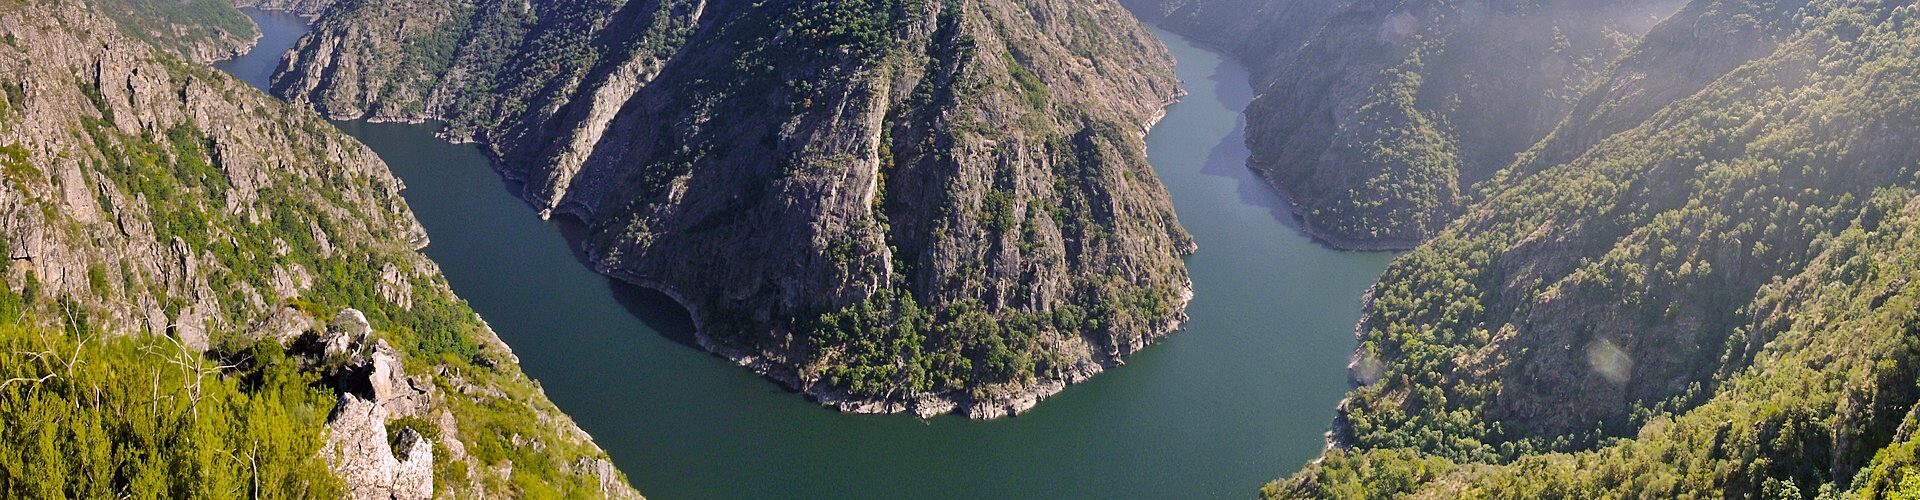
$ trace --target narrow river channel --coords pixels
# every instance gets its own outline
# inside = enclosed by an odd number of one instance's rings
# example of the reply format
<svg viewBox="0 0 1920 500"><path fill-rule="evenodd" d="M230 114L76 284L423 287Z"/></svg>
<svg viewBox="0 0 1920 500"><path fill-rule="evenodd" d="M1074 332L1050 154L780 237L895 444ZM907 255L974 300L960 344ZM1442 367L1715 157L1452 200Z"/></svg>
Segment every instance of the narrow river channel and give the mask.
<svg viewBox="0 0 1920 500"><path fill-rule="evenodd" d="M597 439L641 492L653 498L830 497L1025 498L1245 498L1267 481L1297 469L1319 452L1334 406L1347 388L1344 366L1352 347L1360 295L1385 267L1393 254L1340 252L1317 245L1290 227L1284 202L1245 167L1243 108L1251 97L1244 68L1220 54L1166 31L1157 31L1178 59L1177 73L1191 92L1148 136L1150 160L1171 193L1180 218L1202 247L1188 262L1196 290L1189 327L1084 385L1075 386L1017 418L982 422L955 417L865 416L836 414L689 344L692 330L685 312L663 297L591 273L568 242L576 227L539 220L529 206L511 195L476 147L444 143L433 136L434 125L338 123L373 148L407 184L406 198L433 239L426 253L439 263L451 283L515 350L528 374L540 381L553 401ZM221 68L263 88L279 57L308 28L300 17L249 10L266 35L253 53L221 64Z"/></svg>

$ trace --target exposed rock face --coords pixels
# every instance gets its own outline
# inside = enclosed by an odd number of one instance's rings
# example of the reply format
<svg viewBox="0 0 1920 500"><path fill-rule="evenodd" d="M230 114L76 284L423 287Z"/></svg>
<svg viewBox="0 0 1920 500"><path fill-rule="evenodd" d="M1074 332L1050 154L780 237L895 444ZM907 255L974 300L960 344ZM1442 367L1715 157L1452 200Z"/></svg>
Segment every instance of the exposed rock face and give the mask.
<svg viewBox="0 0 1920 500"><path fill-rule="evenodd" d="M349 394L343 396L330 419L329 426L331 431L324 453L356 499L419 499L432 497L432 445L410 428L402 430L400 443L404 459L396 457L385 425L390 414L381 406Z"/></svg>
<svg viewBox="0 0 1920 500"><path fill-rule="evenodd" d="M1111 0L1017 0L922 2L885 0L777 1L758 4L674 0L615 3L488 1L466 5L410 0L378 0L329 9L275 77L275 92L339 118L448 121L448 137L482 142L544 215L559 213L587 220L586 253L598 271L670 294L694 312L707 347L848 411L958 410L980 417L1007 414L1117 361L1178 326L1189 291L1181 254L1194 250L1144 157L1142 135L1179 91L1163 48Z"/></svg>
<svg viewBox="0 0 1920 500"><path fill-rule="evenodd" d="M128 34L172 21L138 18L151 12L106 2L38 2L0 7L0 256L0 281L26 305L6 313L7 319L64 327L72 322L117 335L168 336L213 358L268 338L293 347L328 332L314 332L322 318L346 307L360 308L335 317L338 357L357 369L342 385L340 449L388 450L384 415L419 417L426 436L394 457L393 473L373 483L400 497L427 497L435 489L470 497L516 496L512 477L493 476L492 458L466 454L463 441L517 433L525 439L501 446L532 462L519 473L566 491L634 496L623 477L610 468L574 471L569 465L607 457L518 370L511 351L452 293L434 265L415 250L425 235L399 195L400 185L373 153L311 113L291 108L228 76L187 62L195 53L183 47L158 48ZM466 473L435 479L433 463Z"/></svg>
<svg viewBox="0 0 1920 500"><path fill-rule="evenodd" d="M345 397L356 396L369 401L395 417L422 416L433 407L433 386L431 381L408 376L404 370L402 355L384 340L374 337L362 313L351 308L339 313L330 327L323 343L323 359L342 364L335 383Z"/></svg>
<svg viewBox="0 0 1920 500"><path fill-rule="evenodd" d="M248 337L252 339L267 339L283 345L289 344L306 332L315 330L319 323L309 314L294 307L280 307L265 319L257 322L248 329Z"/></svg>
<svg viewBox="0 0 1920 500"><path fill-rule="evenodd" d="M1295 61L1297 48L1316 36L1332 14L1348 3L1340 0L1122 0L1123 4L1143 21L1222 48L1243 61L1251 72L1251 83L1255 89L1265 88Z"/></svg>
<svg viewBox="0 0 1920 500"><path fill-rule="evenodd" d="M1580 95L1635 38L1681 5L1679 0L1496 2L1281 0L1135 0L1133 7L1173 29L1224 44L1252 65L1257 96L1247 111L1251 164L1288 195L1304 230L1326 243L1343 248L1408 248L1430 237L1461 211L1473 183L1489 178L1552 129L1572 109Z"/></svg>
<svg viewBox="0 0 1920 500"><path fill-rule="evenodd" d="M324 343L326 356L350 355L335 379L341 397L327 425L332 429L323 453L356 499L405 499L428 498L433 494L432 444L412 428L404 428L391 441L387 425L395 418L424 415L434 405L430 382L406 376L399 354L384 341L373 337L361 311L349 309L336 316Z"/></svg>

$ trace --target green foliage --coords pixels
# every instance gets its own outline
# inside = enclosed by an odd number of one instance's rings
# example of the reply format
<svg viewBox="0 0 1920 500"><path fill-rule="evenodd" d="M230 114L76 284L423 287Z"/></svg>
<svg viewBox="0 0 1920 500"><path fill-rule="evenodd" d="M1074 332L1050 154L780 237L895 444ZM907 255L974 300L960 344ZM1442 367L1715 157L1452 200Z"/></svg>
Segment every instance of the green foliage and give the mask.
<svg viewBox="0 0 1920 500"><path fill-rule="evenodd" d="M5 181L17 189L25 189L44 177L44 173L28 161L28 152L23 146L17 143L0 146L0 174L4 174Z"/></svg>
<svg viewBox="0 0 1920 500"><path fill-rule="evenodd" d="M1774 53L1721 76L1700 93L1675 100L1643 124L1598 143L1573 162L1504 177L1433 242L1401 258L1383 275L1362 328L1364 354L1383 363L1378 383L1356 390L1346 406L1352 448L1267 490L1277 497L1368 489L1505 498L1625 496L1636 497L1895 496L1915 463L1907 431L1919 394L1920 320L1910 279L1920 267L1916 151L1875 145L1920 131L1919 112L1920 12L1894 1L1830 0L1787 13L1758 10L1759 22L1794 27ZM1634 364L1624 380L1608 381L1583 350L1608 339ZM1452 472L1408 475L1420 463ZM1734 10L1740 2L1700 2Z"/></svg>
<svg viewBox="0 0 1920 500"><path fill-rule="evenodd" d="M106 296L110 296L111 291L105 267L97 263L90 263L87 268L87 281L91 290L96 294Z"/></svg>
<svg viewBox="0 0 1920 500"><path fill-rule="evenodd" d="M1036 110L1045 109L1050 98L1050 92L1044 81L1017 61L1012 55L1007 55L1005 61L1009 72L1013 79L1018 91L1023 95L1029 107Z"/></svg>
<svg viewBox="0 0 1920 500"><path fill-rule="evenodd" d="M58 109L82 109L24 139L78 168L103 216L87 221L58 207L60 190L48 189L17 143L0 148L12 190L47 218L36 248L65 252L87 268L58 287L42 286L30 267L0 258L0 323L58 327L58 331L0 325L0 379L29 378L0 386L0 496L33 498L86 497L338 497L344 494L318 454L335 396L309 360L290 359L278 344L251 345L238 331L289 305L324 321L348 306L365 312L378 337L398 348L410 375L441 386L435 403L454 413L458 434L418 419L396 421L431 437L460 438L483 467L511 460L512 475L469 474L470 461L453 461L444 447L436 453L435 482L443 494L479 490L491 496L593 496L600 485L572 468L581 458L606 456L574 433L532 382L495 347L484 325L408 241L415 226L391 179L363 149L320 119L250 93L215 92L212 100L152 100L140 105L179 107L116 114L102 89L82 81L35 95ZM135 42L110 46L144 75L159 75L152 96L185 95L190 88L230 89L239 82ZM215 347L211 354L186 353L167 337L140 335L149 307L176 319L189 304L205 304L198 291L210 292L219 310L203 310ZM190 258L196 270L184 289L142 262ZM81 33L45 32L90 41L87 24L27 11L20 23L65 26ZM159 255L123 255L113 247L146 245L149 237L163 250ZM88 67L99 62L77 57L45 64ZM407 285L391 286L381 275L392 268ZM296 297L282 297L288 277L297 284ZM135 114L152 119L136 126L120 120ZM245 147L219 148L232 140L254 141ZM0 237L0 256L17 243ZM0 92L10 106L21 105L9 92Z"/></svg>
<svg viewBox="0 0 1920 500"><path fill-rule="evenodd" d="M168 341L151 338L105 338L93 333L79 338L69 332L0 324L0 391L0 442L0 492L23 498L102 497L332 497L345 493L319 456L325 420L334 400L330 391L312 388L316 378L302 373L274 345L243 353L242 368L220 369L222 361L184 352Z"/></svg>
<svg viewBox="0 0 1920 500"><path fill-rule="evenodd" d="M1085 318L1078 307L1067 306L1045 314L1018 312L992 314L978 301L961 301L940 312L924 310L910 294L886 288L861 303L824 314L802 326L811 359L806 369L816 370L823 381L862 397L891 398L966 390L982 390L993 384L1022 384L1051 369L1058 368L1056 355L1043 350L1038 341L1042 335L1056 333L1077 334Z"/></svg>
<svg viewBox="0 0 1920 500"><path fill-rule="evenodd" d="M466 382L504 390L505 397L453 398L448 403L458 425L459 437L469 453L482 464L512 463L514 469L508 483L485 484L489 491L515 492L514 496L538 498L577 498L599 496L600 486L593 476L575 474L569 471L580 458L600 455L589 442L575 440L552 431L551 423L542 421L559 411L518 374L480 369L457 361L449 361L444 364L464 375ZM442 462L436 459L435 486L437 491L456 491L471 480L457 463L442 468ZM438 379L441 391L459 391L446 378ZM436 457L442 456L440 446L436 443Z"/></svg>
<svg viewBox="0 0 1920 500"><path fill-rule="evenodd" d="M220 50L225 48L215 44L223 40L235 44L249 40L256 34L254 25L246 16L224 0L177 0L162 2L139 0L88 0L95 8L117 23L123 31L155 46L173 51L178 54L191 54L196 46Z"/></svg>
<svg viewBox="0 0 1920 500"><path fill-rule="evenodd" d="M783 31L795 38L782 44L815 58L832 58L843 52L860 64L878 59L892 50L895 36L910 18L909 13L918 11L925 0L826 0L809 2L794 2L784 17Z"/></svg>
<svg viewBox="0 0 1920 500"><path fill-rule="evenodd" d="M1421 456L1418 452L1402 449L1383 449L1360 452L1336 449L1328 451L1318 463L1310 465L1301 475L1303 480L1294 483L1278 482L1268 484L1261 491L1261 497L1270 499L1289 498L1353 499L1388 498L1414 493L1421 486L1442 477L1456 466L1444 459Z"/></svg>
<svg viewBox="0 0 1920 500"><path fill-rule="evenodd" d="M1320 231L1344 241L1377 241L1403 243L1422 240L1438 231L1451 216L1458 203L1460 163L1454 139L1442 131L1417 102L1422 80L1417 63L1384 72L1382 88L1374 90L1373 100L1362 106L1354 116L1355 123L1333 148L1334 154L1354 160L1356 166L1336 177L1343 180L1321 187L1344 194L1310 206L1305 217Z"/></svg>
<svg viewBox="0 0 1920 500"><path fill-rule="evenodd" d="M983 213L981 219L990 230L997 231L1006 231L1014 226L1015 217L1012 197L1004 191L996 189L988 192L985 196L983 204Z"/></svg>
<svg viewBox="0 0 1920 500"><path fill-rule="evenodd" d="M23 110L25 106L24 86L19 82L13 81L0 81L0 130L4 130L10 118ZM9 32L8 37L13 36Z"/></svg>

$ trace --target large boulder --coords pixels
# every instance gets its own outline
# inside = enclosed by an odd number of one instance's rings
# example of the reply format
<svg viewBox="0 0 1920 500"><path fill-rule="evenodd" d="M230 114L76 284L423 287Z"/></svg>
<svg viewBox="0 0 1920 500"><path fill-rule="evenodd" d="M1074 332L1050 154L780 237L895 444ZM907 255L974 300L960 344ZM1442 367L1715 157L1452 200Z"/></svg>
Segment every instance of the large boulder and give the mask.
<svg viewBox="0 0 1920 500"><path fill-rule="evenodd" d="M345 482L350 496L357 499L424 499L432 496L432 447L429 441L411 428L403 429L398 443L402 456L396 458L395 447L390 445L386 424L390 415L385 407L349 393L343 395L328 424L330 433L322 454L336 474Z"/></svg>

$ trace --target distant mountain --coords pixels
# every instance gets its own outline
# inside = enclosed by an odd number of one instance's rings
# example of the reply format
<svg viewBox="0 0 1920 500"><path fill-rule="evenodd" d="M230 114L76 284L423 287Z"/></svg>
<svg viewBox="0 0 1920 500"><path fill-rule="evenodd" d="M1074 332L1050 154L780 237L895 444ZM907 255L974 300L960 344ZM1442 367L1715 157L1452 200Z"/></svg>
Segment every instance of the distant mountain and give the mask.
<svg viewBox="0 0 1920 500"><path fill-rule="evenodd" d="M1331 245L1344 248L1408 248L1434 235L1472 199L1471 185L1489 177L1550 131L1618 55L1657 21L1678 8L1679 0L1537 1L1315 0L1128 0L1133 9L1173 30L1219 43L1253 65L1256 99L1247 110L1251 164L1288 195L1305 231Z"/></svg>

